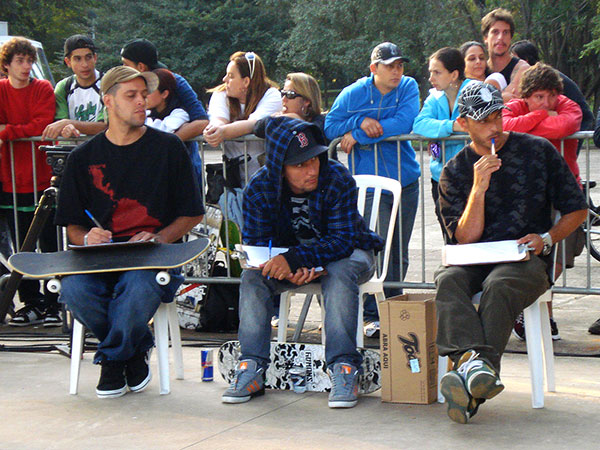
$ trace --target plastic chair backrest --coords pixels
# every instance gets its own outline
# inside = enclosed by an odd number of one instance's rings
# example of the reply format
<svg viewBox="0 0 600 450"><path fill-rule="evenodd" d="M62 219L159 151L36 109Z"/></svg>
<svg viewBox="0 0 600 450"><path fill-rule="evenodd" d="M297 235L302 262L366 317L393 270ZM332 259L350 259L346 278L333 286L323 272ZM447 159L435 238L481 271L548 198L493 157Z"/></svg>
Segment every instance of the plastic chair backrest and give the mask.
<svg viewBox="0 0 600 450"><path fill-rule="evenodd" d="M379 215L379 208L382 191L386 191L393 195L393 202L387 234L385 237L385 245L383 263L377 275L372 281L383 282L386 277L393 235L401 197L401 185L399 181L389 178L372 175L355 175L354 178L359 189L357 206L360 214L364 217L367 190L373 189L373 200L369 217L370 217L368 225L371 230L376 231ZM385 232L385 230L380 230L380 232Z"/></svg>

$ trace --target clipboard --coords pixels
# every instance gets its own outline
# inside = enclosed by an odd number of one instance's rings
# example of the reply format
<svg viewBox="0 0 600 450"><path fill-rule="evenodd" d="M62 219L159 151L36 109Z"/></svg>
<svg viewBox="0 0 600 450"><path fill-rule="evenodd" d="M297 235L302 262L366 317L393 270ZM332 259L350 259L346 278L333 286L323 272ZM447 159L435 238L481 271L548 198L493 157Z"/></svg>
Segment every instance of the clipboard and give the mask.
<svg viewBox="0 0 600 450"><path fill-rule="evenodd" d="M239 260L240 264L243 269L251 269L258 270L261 264L263 264L269 260L269 248L267 247L236 244L235 249L231 257ZM279 247L271 247L271 258L280 254L287 252L289 248ZM323 267L320 266L315 268L315 272L324 271Z"/></svg>
<svg viewBox="0 0 600 450"><path fill-rule="evenodd" d="M526 261L530 259L530 250L526 244L517 244L517 240L503 240L505 241L484 242L468 244L448 245L444 245L442 252L442 265L447 266L478 265Z"/></svg>

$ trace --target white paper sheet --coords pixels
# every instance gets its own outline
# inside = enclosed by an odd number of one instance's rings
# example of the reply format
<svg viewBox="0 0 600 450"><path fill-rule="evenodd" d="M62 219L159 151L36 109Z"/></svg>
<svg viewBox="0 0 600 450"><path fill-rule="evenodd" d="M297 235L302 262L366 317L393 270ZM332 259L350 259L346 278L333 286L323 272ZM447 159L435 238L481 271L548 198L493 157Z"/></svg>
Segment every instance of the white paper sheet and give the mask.
<svg viewBox="0 0 600 450"><path fill-rule="evenodd" d="M525 260L529 258L529 254L526 245L518 244L516 240L506 240L504 241L486 242L469 244L449 245L444 246L442 252L442 261L445 266L458 265L464 265L487 264L506 262L513 262Z"/></svg>

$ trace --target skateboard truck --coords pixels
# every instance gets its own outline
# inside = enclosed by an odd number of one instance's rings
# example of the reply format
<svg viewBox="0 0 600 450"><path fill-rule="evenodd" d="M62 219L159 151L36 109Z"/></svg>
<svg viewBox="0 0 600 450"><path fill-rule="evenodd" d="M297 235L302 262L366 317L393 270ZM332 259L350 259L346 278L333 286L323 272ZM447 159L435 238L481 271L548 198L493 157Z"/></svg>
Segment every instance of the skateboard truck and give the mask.
<svg viewBox="0 0 600 450"><path fill-rule="evenodd" d="M60 292L61 288L61 280L58 278L53 278L48 281L46 286L49 291L56 294ZM171 279L170 274L165 271L159 271L156 275L155 279L158 284L162 286L168 285Z"/></svg>

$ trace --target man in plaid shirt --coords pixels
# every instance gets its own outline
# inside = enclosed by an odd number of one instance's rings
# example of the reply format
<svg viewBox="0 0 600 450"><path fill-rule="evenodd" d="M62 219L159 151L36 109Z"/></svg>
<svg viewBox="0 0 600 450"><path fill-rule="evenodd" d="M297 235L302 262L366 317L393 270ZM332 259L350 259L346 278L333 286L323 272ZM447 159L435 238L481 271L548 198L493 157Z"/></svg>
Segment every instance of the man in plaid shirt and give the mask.
<svg viewBox="0 0 600 450"><path fill-rule="evenodd" d="M240 290L240 321L239 336L242 352L234 381L222 397L223 403L242 403L264 393L264 375L269 362L272 308L274 296L295 286L309 283L317 279L321 282L325 312L326 357L333 386L329 398L329 406L335 408L353 407L357 402L358 372L362 359L356 348L358 308L358 285L371 279L375 269L374 253L383 248L383 240L369 229L357 209L357 187L349 171L339 162L327 159L327 150L320 130L309 123L285 117L275 117L258 121L254 134L266 139L267 163L251 180L244 191L244 242L248 245L287 247L287 251L270 259L257 270L247 270L243 272Z"/></svg>

